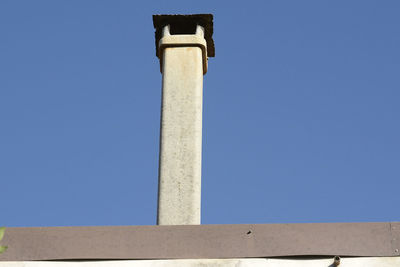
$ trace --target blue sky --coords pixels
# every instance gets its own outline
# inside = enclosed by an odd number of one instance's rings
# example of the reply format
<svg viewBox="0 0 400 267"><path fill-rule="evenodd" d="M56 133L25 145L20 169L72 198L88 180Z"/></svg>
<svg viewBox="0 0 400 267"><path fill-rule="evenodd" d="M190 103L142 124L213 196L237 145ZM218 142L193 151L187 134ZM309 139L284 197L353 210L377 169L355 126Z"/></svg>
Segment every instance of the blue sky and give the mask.
<svg viewBox="0 0 400 267"><path fill-rule="evenodd" d="M209 60L209 70L204 79L202 224L399 221L400 185L400 49L400 1L84 1L4 1L0 2L0 183L0 225L13 226L135 225L156 224L161 75L155 53L152 14L197 13L213 13L216 57Z"/></svg>

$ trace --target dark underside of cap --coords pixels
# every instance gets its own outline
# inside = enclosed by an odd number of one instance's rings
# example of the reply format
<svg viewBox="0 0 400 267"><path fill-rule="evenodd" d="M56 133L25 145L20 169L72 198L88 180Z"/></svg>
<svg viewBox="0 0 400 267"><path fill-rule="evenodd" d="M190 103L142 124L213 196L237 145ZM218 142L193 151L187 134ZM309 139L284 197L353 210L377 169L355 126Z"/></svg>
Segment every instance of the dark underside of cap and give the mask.
<svg viewBox="0 0 400 267"><path fill-rule="evenodd" d="M156 28L155 34L156 54L159 58L158 43L162 36L162 30L166 25L170 25L170 34L194 34L196 30L196 26L199 25L204 28L204 37L207 43L207 57L215 57L215 51L214 42L212 38L213 32L213 14L192 14L190 15L153 15L153 23L155 30Z"/></svg>

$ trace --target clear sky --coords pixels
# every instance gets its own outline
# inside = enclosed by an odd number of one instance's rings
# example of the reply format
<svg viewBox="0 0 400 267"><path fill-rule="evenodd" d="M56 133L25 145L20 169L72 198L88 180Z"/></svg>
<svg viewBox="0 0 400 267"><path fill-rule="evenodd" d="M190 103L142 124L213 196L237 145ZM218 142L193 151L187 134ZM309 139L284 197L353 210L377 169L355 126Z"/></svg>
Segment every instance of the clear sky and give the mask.
<svg viewBox="0 0 400 267"><path fill-rule="evenodd" d="M0 9L0 225L9 226L142 225L156 223L159 129L161 92L161 76L155 50L152 14L197 13L213 13L216 57L209 60L209 71L204 77L202 224L399 221L400 190L400 1L140 1L11 1L1 0Z"/></svg>

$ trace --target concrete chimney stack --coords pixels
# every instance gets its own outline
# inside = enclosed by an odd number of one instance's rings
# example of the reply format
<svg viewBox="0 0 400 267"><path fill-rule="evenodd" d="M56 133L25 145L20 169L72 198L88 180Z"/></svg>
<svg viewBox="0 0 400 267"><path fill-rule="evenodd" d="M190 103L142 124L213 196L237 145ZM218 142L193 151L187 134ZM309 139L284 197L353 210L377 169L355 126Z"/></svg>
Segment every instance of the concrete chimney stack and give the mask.
<svg viewBox="0 0 400 267"><path fill-rule="evenodd" d="M156 53L160 61L160 67L162 74L162 96L159 173L158 212L157 225L177 225L200 224L201 194L202 117L203 76L207 71L207 63L208 57L214 57L214 44L212 39L213 25L213 16L209 14L198 14L194 15L153 15L153 21L156 32Z"/></svg>

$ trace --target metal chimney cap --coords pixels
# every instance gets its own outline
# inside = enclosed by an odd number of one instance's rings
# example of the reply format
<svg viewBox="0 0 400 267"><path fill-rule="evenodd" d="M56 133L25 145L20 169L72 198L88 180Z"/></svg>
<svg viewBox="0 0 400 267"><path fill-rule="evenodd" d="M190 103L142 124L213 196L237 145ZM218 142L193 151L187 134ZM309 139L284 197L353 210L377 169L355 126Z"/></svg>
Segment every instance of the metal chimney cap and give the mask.
<svg viewBox="0 0 400 267"><path fill-rule="evenodd" d="M199 25L204 28L204 37L207 43L207 53L208 57L215 57L215 51L214 42L212 38L213 32L213 14L202 14L180 15L153 15L153 23L155 30L156 28L155 34L156 54L159 58L159 52L158 43L161 38L163 29L165 25L170 25L171 34L195 34L196 26Z"/></svg>

